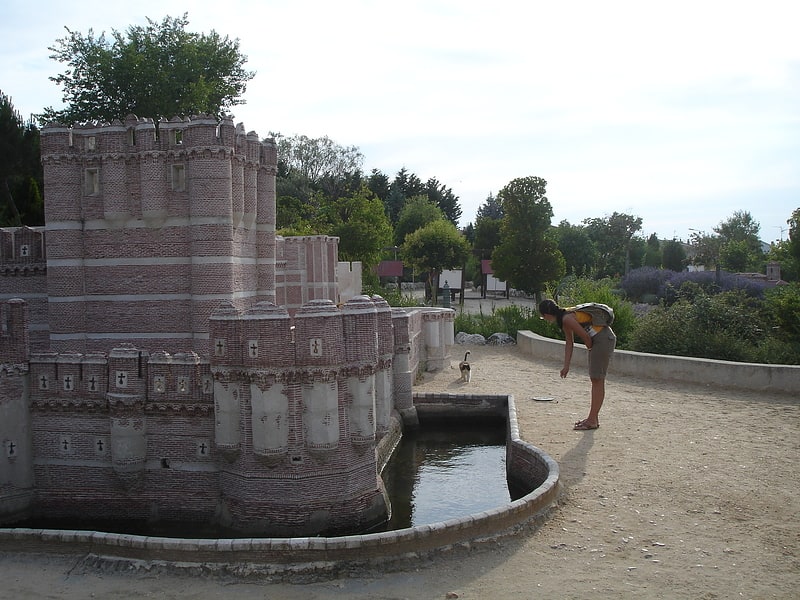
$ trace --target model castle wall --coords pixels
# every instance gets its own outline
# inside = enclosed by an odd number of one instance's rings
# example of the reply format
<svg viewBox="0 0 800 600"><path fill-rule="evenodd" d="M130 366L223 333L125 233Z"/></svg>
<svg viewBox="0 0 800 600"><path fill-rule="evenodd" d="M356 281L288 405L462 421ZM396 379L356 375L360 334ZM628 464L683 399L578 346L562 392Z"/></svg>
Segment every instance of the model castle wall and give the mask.
<svg viewBox="0 0 800 600"><path fill-rule="evenodd" d="M355 289L358 271L338 264L337 238L322 236L283 238L275 235L275 145L226 121L202 117L158 123L132 117L123 122L70 129L51 125L42 131L47 229L0 229L0 415L5 460L0 461L0 523L25 517L120 518L217 523L254 534L301 535L371 526L387 518L387 506L379 472L403 425L415 423L411 391L419 369L437 370L447 364L453 340L453 311L441 309L392 310L381 297L344 297L336 277L341 272Z"/></svg>
<svg viewBox="0 0 800 600"><path fill-rule="evenodd" d="M264 301L242 312L229 302L215 309L210 319L210 362L193 353L148 352L127 343L104 353L40 353L25 357L25 301L2 303L2 314L9 315L9 342L1 349L19 362L0 367L0 430L6 455L0 472L0 523L24 517L77 518L90 513L93 518L209 522L260 535L306 535L371 526L385 520L388 509L381 479L377 448L382 441L394 445L402 420L415 417L410 390L419 368L440 363L448 357L446 345L430 346L430 339L445 341L452 333L452 311L442 309L394 310L380 297L357 296L339 308L330 300L312 301L290 316L287 309Z"/></svg>

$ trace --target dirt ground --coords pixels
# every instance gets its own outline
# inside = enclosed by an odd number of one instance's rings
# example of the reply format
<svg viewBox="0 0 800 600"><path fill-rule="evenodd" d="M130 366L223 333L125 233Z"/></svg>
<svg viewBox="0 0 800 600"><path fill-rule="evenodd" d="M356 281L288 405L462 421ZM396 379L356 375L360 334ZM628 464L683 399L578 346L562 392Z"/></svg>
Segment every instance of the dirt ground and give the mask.
<svg viewBox="0 0 800 600"><path fill-rule="evenodd" d="M441 556L391 572L373 572L306 584L270 583L88 568L82 558L40 557L0 554L1 598L28 599L144 598L249 600L254 599L312 600L325 598L361 600L539 598L797 598L800 585L800 498L797 460L800 455L800 398L727 390L718 385L696 386L610 375L599 430L574 432L571 424L587 414L589 384L584 365L575 364L567 380L559 379L559 362L537 363L521 355L516 347L472 346L454 351L471 350L473 382L461 384L456 368L426 378L416 389L420 392L512 394L516 402L522 437L546 451L560 464L562 491L557 508L540 529L470 553ZM554 397L550 402L533 401L540 396Z"/></svg>

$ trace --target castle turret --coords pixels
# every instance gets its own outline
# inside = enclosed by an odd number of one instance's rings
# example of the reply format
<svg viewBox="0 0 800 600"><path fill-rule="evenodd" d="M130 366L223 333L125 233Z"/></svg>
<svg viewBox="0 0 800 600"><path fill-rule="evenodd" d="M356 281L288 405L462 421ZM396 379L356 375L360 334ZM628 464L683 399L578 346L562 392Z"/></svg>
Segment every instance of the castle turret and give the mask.
<svg viewBox="0 0 800 600"><path fill-rule="evenodd" d="M247 351L244 364L251 373L249 389L251 409L250 426L254 456L269 465L276 465L281 461L286 461L290 446L290 437L292 426L295 422L290 412L292 377L295 362L293 336L293 329L288 311L269 302L260 302L246 313L243 321ZM297 445L297 435L292 442Z"/></svg>
<svg viewBox="0 0 800 600"><path fill-rule="evenodd" d="M304 415L304 430L306 447L313 452L323 453L337 449L341 437L337 372L344 361L342 320L341 314L332 301L328 300L311 301L299 309L295 317L296 329L295 337L297 366L301 369L301 387Z"/></svg>
<svg viewBox="0 0 800 600"><path fill-rule="evenodd" d="M273 143L262 144L255 133L238 132L228 117L220 123L213 117L202 115L185 119L177 118L155 122L133 117L107 125L89 124L71 129L52 124L41 131L49 250L48 287L51 350L101 351L114 344L127 343L153 350L205 352L208 346L208 316L223 299L243 309L260 300L275 300L275 184L277 162Z"/></svg>
<svg viewBox="0 0 800 600"><path fill-rule="evenodd" d="M350 440L355 444L374 443L376 431L376 373L378 361L378 353L377 308L368 296L361 295L353 298L343 306L344 356L345 367L344 376L345 392L349 400L348 417Z"/></svg>

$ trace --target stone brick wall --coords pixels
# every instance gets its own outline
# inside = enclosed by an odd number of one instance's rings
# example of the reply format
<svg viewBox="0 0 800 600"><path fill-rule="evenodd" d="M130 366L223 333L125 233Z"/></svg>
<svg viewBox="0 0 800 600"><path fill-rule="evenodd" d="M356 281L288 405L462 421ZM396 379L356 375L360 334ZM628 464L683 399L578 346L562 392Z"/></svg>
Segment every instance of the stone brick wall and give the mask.
<svg viewBox="0 0 800 600"><path fill-rule="evenodd" d="M45 235L43 227L0 228L0 301L15 299L23 299L28 303L30 344L33 350L42 351L49 347L49 336L47 298L47 273Z"/></svg>
<svg viewBox="0 0 800 600"><path fill-rule="evenodd" d="M234 127L232 121L201 116L154 123L148 119L130 119L108 125L91 124L70 129L58 126L45 127L41 133L48 237L48 280L50 347L56 351L96 351L124 341L155 350L206 350L208 317L223 299L244 307L261 300L274 300L275 238L274 234L276 149L273 141L260 142L257 135Z"/></svg>

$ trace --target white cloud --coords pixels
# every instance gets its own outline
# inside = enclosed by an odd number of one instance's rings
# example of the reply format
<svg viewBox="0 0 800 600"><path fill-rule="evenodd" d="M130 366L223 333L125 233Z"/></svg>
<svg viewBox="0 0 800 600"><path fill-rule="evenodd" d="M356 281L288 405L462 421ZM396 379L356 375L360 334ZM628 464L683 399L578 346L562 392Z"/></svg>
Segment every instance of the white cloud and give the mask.
<svg viewBox="0 0 800 600"><path fill-rule="evenodd" d="M795 41L800 5L792 1L675 2L657 5L633 1L587 2L446 1L374 2L366 0L230 1L223 3L143 0L132 5L79 1L66 4L46 0L32 19L29 4L9 0L0 29L0 82L24 116L60 102L60 91L46 78L60 71L45 49L69 27L80 32L119 29L188 12L192 31L215 31L238 39L256 76L235 116L249 130L330 137L343 145L357 145L365 155L365 168L377 167L392 177L403 165L424 180L434 176L460 196L465 222L472 219L479 205L513 178L534 175L545 178L557 218L575 222L621 210L644 217L644 231L684 237L689 227L708 230L737 210L749 210L761 225L764 239L774 239L800 200L800 47Z"/></svg>

